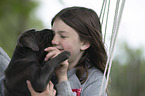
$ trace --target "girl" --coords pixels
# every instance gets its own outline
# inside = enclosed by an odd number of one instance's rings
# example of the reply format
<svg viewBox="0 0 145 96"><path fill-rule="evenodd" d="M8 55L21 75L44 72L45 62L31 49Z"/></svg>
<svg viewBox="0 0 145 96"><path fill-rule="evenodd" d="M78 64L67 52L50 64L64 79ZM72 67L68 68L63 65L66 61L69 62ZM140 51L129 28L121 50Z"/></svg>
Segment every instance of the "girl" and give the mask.
<svg viewBox="0 0 145 96"><path fill-rule="evenodd" d="M53 47L49 47L44 50L48 52L45 59L46 61L58 55L60 52L65 51L70 51L71 55L69 59L62 63L60 67L55 70L56 76L59 82L55 85L56 89L56 90L53 89L53 85L52 82L49 83L45 91L41 93L38 93L34 91L29 81L27 81L27 84L30 92L32 96L55 96L57 91L57 96L76 96L81 90L81 96L98 96L99 94L100 89L101 85L106 62L107 60L107 56L105 48L102 40L102 36L101 25L98 17L96 13L91 9L90 9L83 7L70 7L62 10L52 19L52 30L54 31L55 35L52 41ZM102 94L103 96L103 91Z"/></svg>

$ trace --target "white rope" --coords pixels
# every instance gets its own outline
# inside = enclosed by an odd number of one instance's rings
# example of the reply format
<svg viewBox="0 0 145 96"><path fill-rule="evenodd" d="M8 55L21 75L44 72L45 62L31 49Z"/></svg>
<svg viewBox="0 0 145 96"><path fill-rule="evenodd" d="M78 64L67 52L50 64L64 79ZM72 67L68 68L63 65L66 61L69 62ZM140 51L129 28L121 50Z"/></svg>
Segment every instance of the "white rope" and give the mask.
<svg viewBox="0 0 145 96"><path fill-rule="evenodd" d="M107 30L107 27L109 14L110 4L110 0L108 2L108 7L106 20L105 28L104 39L104 44L105 42Z"/></svg>
<svg viewBox="0 0 145 96"><path fill-rule="evenodd" d="M103 77L100 90L99 95L100 96L101 96L101 93L103 89L103 87L105 76L107 71L107 67L109 63L109 59L107 59L107 62L105 68ZM110 56L107 57L110 58ZM110 3L109 2L109 4L110 4ZM109 8L109 7L108 6L108 8ZM105 38L104 39L105 41Z"/></svg>
<svg viewBox="0 0 145 96"><path fill-rule="evenodd" d="M103 25L104 21L105 11L106 13L107 0L103 0L102 7L100 12L100 16L99 16L101 24ZM104 40L104 44L105 42L106 35L107 31L106 33L107 29L107 26L109 14L110 4L110 0L108 2L108 7L106 19L105 27Z"/></svg>
<svg viewBox="0 0 145 96"><path fill-rule="evenodd" d="M109 55L107 61L105 69L104 74L102 81L101 88L100 89L99 96L101 96L101 95L103 88L104 81L107 70L107 67L108 69L107 78L105 79L107 79L105 83L105 89L107 88L109 77L112 64L113 56L112 57L113 53L114 47L116 43L116 39L118 32L119 27L122 15L124 6L125 4L125 0L122 1L121 8L119 14L119 18L118 15L118 13L120 0L117 0L116 4L116 8L115 13L113 25L112 32L111 40L110 45ZM105 92L106 90L104 90L104 94ZM108 66L108 64L109 65L109 69ZM117 20L117 16L118 18Z"/></svg>
<svg viewBox="0 0 145 96"><path fill-rule="evenodd" d="M113 57L114 47L116 43L116 39L118 32L118 30L119 28L122 15L125 3L125 0L122 0L121 8L119 13L118 22L116 22L117 24L116 29L113 40L115 42L111 42L113 43L112 46L111 50L112 48L111 52L112 50L111 55L112 55L110 59L108 71L106 83L105 88L106 90L108 83L109 77L112 64ZM116 8L118 6L117 10L118 8L119 10L119 2L121 1L118 2ZM105 94L105 89L104 92ZM117 13L118 13L118 12L117 11Z"/></svg>
<svg viewBox="0 0 145 96"><path fill-rule="evenodd" d="M100 18L101 23L103 24L104 20L103 22L106 10L107 0L104 0L103 2L103 6L101 11ZM103 12L103 13L102 14L102 12Z"/></svg>
<svg viewBox="0 0 145 96"><path fill-rule="evenodd" d="M103 20L101 19L103 19L102 16L102 15L106 14L105 13L105 10L106 6L105 8L106 4L106 0L103 0L102 7L100 12L100 16L99 17L101 22L101 24ZM104 17L105 16L103 16L103 17Z"/></svg>

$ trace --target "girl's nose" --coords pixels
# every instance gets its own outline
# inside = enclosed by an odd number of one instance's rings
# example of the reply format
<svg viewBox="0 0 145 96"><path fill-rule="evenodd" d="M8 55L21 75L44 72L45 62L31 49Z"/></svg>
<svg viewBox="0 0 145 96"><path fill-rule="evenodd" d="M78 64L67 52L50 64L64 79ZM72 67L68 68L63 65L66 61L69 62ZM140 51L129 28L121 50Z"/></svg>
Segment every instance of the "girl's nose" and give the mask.
<svg viewBox="0 0 145 96"><path fill-rule="evenodd" d="M55 35L52 41L52 45L55 46L59 45L59 39L57 35Z"/></svg>

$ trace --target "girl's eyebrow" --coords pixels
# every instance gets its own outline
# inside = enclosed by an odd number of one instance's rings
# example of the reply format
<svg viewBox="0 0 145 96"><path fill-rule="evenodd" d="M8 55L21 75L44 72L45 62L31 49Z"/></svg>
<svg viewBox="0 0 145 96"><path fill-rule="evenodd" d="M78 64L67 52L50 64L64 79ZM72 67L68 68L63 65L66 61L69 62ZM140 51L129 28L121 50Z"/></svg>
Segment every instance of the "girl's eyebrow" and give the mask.
<svg viewBox="0 0 145 96"><path fill-rule="evenodd" d="M60 33L68 33L70 32L64 31L57 31Z"/></svg>

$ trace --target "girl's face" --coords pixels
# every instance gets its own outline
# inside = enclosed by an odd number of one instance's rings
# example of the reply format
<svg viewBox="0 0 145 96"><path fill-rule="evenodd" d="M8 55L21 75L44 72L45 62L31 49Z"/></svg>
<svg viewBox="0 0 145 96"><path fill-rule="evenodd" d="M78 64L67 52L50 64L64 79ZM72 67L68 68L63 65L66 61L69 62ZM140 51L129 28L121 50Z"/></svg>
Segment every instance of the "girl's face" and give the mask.
<svg viewBox="0 0 145 96"><path fill-rule="evenodd" d="M91 45L85 42L80 41L80 39L78 33L72 28L66 24L60 19L56 19L54 23L53 24L52 29L55 33L55 35L52 41L53 46L60 50L61 51L70 51L71 53L71 55L69 59L69 69L70 69L76 66L76 65L84 52L84 51Z"/></svg>

